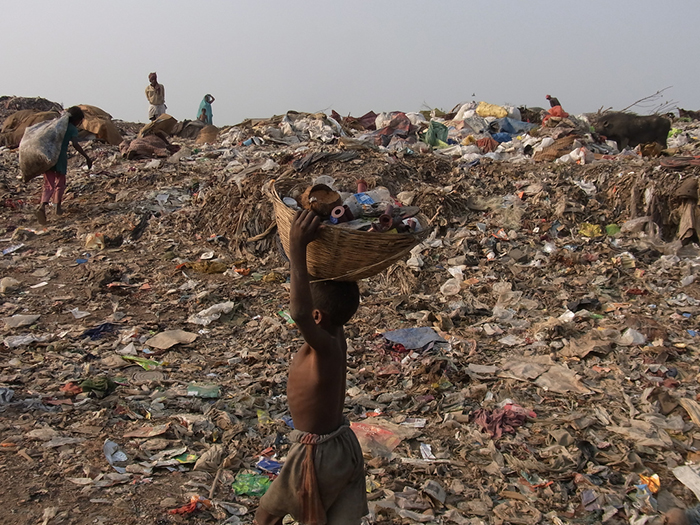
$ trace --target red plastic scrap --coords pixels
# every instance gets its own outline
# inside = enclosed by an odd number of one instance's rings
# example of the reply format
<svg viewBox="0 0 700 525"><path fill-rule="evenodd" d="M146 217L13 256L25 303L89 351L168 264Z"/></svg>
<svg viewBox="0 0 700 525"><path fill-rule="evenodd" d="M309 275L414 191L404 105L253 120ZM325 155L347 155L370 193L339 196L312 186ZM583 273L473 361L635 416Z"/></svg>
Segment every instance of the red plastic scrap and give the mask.
<svg viewBox="0 0 700 525"><path fill-rule="evenodd" d="M15 200L13 199L6 199L4 202L4 207L14 209L19 209L23 207L24 205L24 201L20 199Z"/></svg>
<svg viewBox="0 0 700 525"><path fill-rule="evenodd" d="M69 382L59 388L60 391L66 393L67 396L74 396L83 392L83 388L74 382Z"/></svg>
<svg viewBox="0 0 700 525"><path fill-rule="evenodd" d="M496 233L492 234L492 236L498 239L503 240L509 240L507 234L504 229L500 228Z"/></svg>
<svg viewBox="0 0 700 525"><path fill-rule="evenodd" d="M189 503L181 507L174 509L168 511L169 514L189 514L195 512L204 508L210 508L212 505L211 501L198 495L193 495Z"/></svg>
<svg viewBox="0 0 700 525"><path fill-rule="evenodd" d="M515 414L520 414L524 415L529 418L536 418L537 416L535 412L531 410L523 408L521 405L508 403L503 407L505 411L509 411Z"/></svg>
<svg viewBox="0 0 700 525"><path fill-rule="evenodd" d="M514 404L508 404L501 408L491 411L484 409L480 409L473 412L474 422L490 433L493 439L499 439L505 433L515 433L515 429L523 425L527 419L536 417L536 413Z"/></svg>
<svg viewBox="0 0 700 525"><path fill-rule="evenodd" d="M662 386L663 386L670 389L672 388L676 388L680 385L679 381L676 380L672 378L667 378L662 382Z"/></svg>
<svg viewBox="0 0 700 525"><path fill-rule="evenodd" d="M401 361L409 351L405 347L405 346L399 343L391 345L390 353L393 361Z"/></svg>

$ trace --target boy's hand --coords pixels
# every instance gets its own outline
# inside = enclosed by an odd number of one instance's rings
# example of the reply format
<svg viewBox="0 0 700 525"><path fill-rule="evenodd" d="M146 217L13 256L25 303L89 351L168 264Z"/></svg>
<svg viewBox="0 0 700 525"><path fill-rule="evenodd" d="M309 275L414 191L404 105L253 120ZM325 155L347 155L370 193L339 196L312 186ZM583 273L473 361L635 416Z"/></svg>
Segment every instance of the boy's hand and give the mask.
<svg viewBox="0 0 700 525"><path fill-rule="evenodd" d="M314 212L307 210L300 210L296 215L293 221L290 232L290 244L293 246L305 247L316 238L318 230L321 225L321 220Z"/></svg>

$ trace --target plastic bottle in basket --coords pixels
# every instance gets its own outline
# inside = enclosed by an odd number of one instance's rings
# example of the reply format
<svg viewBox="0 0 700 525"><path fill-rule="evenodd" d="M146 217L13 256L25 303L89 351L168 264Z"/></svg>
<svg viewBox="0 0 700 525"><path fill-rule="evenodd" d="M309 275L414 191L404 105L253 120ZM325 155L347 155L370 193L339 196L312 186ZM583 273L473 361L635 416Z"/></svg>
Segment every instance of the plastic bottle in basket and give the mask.
<svg viewBox="0 0 700 525"><path fill-rule="evenodd" d="M355 207L359 213L363 205L369 205L381 203L389 204L393 204L394 200L391 195L388 189L380 186L366 192L355 194L347 198L344 204L348 205L355 218L359 216L354 209Z"/></svg>
<svg viewBox="0 0 700 525"><path fill-rule="evenodd" d="M355 218L359 218L362 214L362 206L357 200L354 194L346 198L343 203L343 207L348 209L350 214Z"/></svg>

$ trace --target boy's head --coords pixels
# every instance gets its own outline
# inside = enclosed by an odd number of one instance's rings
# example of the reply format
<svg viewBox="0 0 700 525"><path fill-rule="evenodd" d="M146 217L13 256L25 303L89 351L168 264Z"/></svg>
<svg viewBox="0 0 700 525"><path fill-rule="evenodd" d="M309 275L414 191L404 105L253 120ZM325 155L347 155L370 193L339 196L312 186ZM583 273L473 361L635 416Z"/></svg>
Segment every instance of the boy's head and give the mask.
<svg viewBox="0 0 700 525"><path fill-rule="evenodd" d="M69 122L76 126L82 122L84 118L84 114L81 108L76 106L68 108L67 112L70 116L69 117Z"/></svg>
<svg viewBox="0 0 700 525"><path fill-rule="evenodd" d="M358 309L360 296L358 286L356 282L330 281L321 281L310 283L313 305L314 309L320 311L321 316L315 316L317 323L324 321L333 326L342 326L348 322Z"/></svg>
<svg viewBox="0 0 700 525"><path fill-rule="evenodd" d="M149 81L152 85L155 85L157 82L157 75L155 72L152 72L148 75Z"/></svg>

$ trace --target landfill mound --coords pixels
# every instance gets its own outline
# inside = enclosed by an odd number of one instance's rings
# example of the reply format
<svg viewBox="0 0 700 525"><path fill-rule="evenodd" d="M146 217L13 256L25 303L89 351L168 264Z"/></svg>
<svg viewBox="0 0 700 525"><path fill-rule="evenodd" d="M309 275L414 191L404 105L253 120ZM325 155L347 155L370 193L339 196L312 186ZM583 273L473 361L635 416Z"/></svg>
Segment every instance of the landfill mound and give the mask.
<svg viewBox="0 0 700 525"><path fill-rule="evenodd" d="M39 97L27 97L5 96L0 96L0 123L13 113L23 110L30 110L38 112L57 111L61 111L63 108L61 104Z"/></svg>
<svg viewBox="0 0 700 525"><path fill-rule="evenodd" d="M289 315L289 269L277 237L273 208L264 185L291 177L309 185L323 174L342 190L352 190L360 179L420 208L430 222L430 235L403 261L360 283L362 303L349 325L346 412L364 449L371 523L641 523L674 506L693 506L698 482L698 336L700 252L696 237L680 238L684 217L697 211L697 192L681 191L697 179L698 123L674 120L679 143L664 157L645 156L641 150L587 154L596 142L584 133L555 145L554 128L534 128L496 145L486 140L503 131L470 132L456 144L449 144L455 114L423 120L414 114L336 118L295 112L218 130L208 144L175 135L166 138L177 152L164 158L127 159L116 146L93 140L83 145L95 163L91 171L82 168L80 156L71 154L64 216L48 211L49 227L40 229L32 217L41 185L21 183L16 150L0 148L2 243L0 282L3 345L0 349L0 489L11 504L0 509L1 523L250 523L261 494L284 461L292 424L286 402L286 377L291 354L303 342ZM548 136L558 153L537 161L535 151ZM139 125L126 123L121 132L135 141Z"/></svg>

